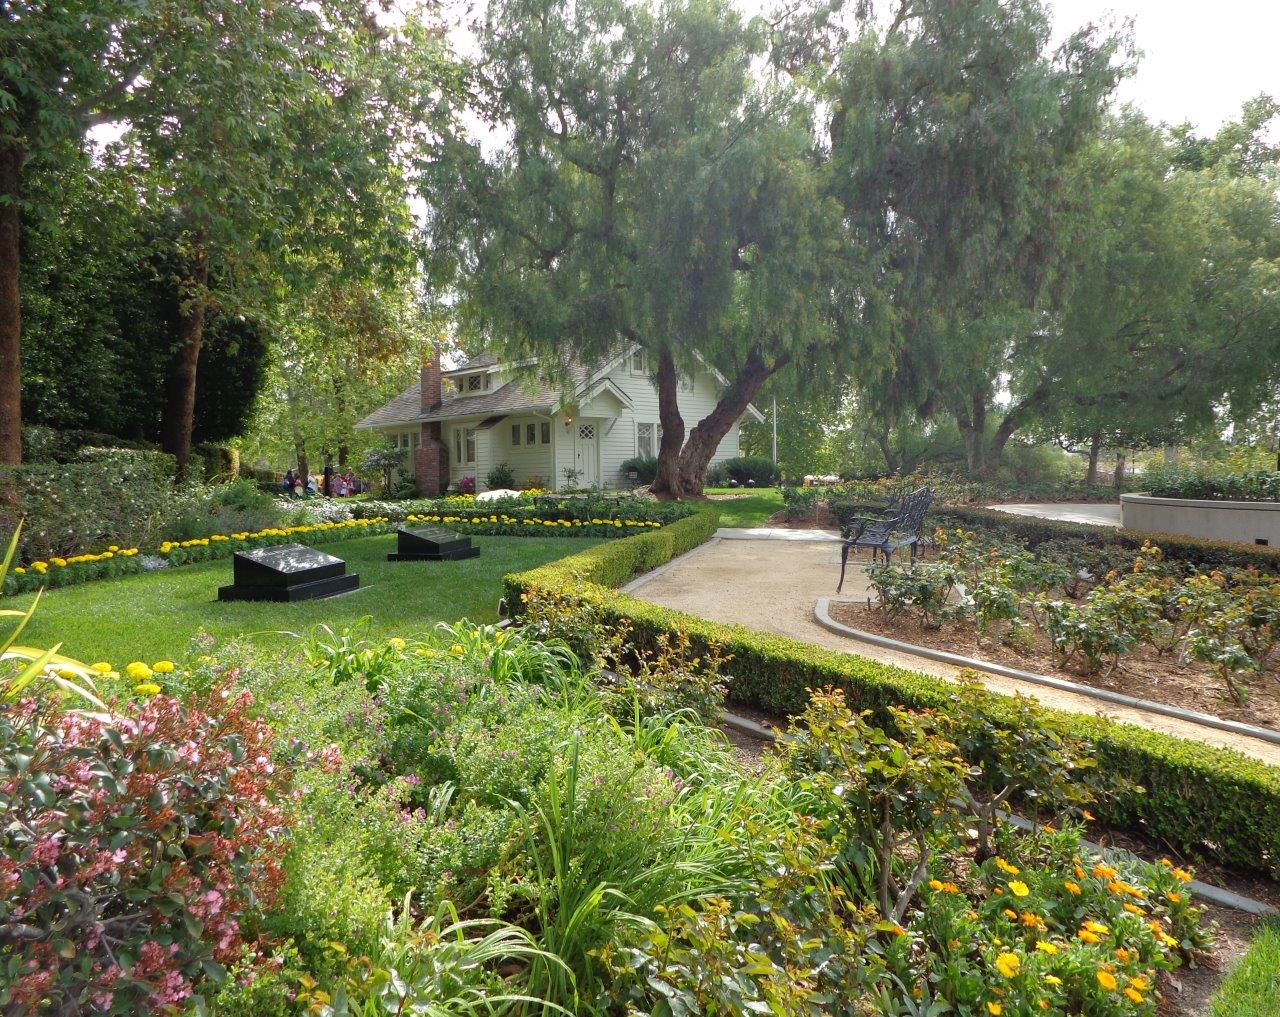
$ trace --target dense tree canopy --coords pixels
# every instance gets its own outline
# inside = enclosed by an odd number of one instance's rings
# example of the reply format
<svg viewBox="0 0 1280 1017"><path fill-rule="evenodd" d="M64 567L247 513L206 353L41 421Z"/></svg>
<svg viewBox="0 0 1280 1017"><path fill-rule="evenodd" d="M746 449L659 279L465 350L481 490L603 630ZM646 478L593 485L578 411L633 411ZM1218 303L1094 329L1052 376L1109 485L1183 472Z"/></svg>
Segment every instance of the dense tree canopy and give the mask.
<svg viewBox="0 0 1280 1017"><path fill-rule="evenodd" d="M752 69L766 42L757 24L744 22L723 0L691 0L661 5L608 0L505 0L489 5L468 113L483 118L500 140L493 151L461 130L446 138L425 179L433 208L429 245L438 282L459 287L465 321L472 331L527 351L590 361L628 343L643 347L655 368L662 427L658 490L669 495L699 494L706 465L717 444L767 378L793 361L811 369L839 360L828 306L846 266L837 256L838 207L824 195L812 150L812 111L794 91L757 80ZM697 368L701 356L718 366L730 380L720 404L688 434L675 399L679 376Z"/></svg>

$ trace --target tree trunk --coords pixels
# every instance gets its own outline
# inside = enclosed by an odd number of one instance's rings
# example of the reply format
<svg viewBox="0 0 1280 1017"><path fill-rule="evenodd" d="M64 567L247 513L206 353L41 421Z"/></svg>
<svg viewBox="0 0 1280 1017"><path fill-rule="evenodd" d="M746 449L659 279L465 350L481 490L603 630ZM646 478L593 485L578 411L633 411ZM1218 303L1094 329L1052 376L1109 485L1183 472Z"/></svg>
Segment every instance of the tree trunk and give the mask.
<svg viewBox="0 0 1280 1017"><path fill-rule="evenodd" d="M20 465L22 457L21 432L21 315L20 292L20 213L21 172L26 153L20 146L3 144L0 148L0 464Z"/></svg>
<svg viewBox="0 0 1280 1017"><path fill-rule="evenodd" d="M887 474L891 476L897 476L901 468L901 463L898 456L891 443L891 428L886 422L875 436L875 440L884 460Z"/></svg>
<svg viewBox="0 0 1280 1017"><path fill-rule="evenodd" d="M778 359L771 368L754 350L748 357L742 369L722 394L714 409L694 427L679 457L679 475L682 497L702 497L707 467L721 441L735 422L740 418L765 381L790 359L785 356Z"/></svg>
<svg viewBox="0 0 1280 1017"><path fill-rule="evenodd" d="M1125 478L1126 456L1122 449L1117 452L1116 466L1113 476L1113 486L1118 490L1123 486Z"/></svg>
<svg viewBox="0 0 1280 1017"><path fill-rule="evenodd" d="M662 431L659 448L657 472L651 490L658 497L665 500L678 499L683 496L680 472L680 452L684 443L685 429L684 422L678 406L678 377L671 354L665 349L658 355L657 380L659 408L659 419Z"/></svg>
<svg viewBox="0 0 1280 1017"><path fill-rule="evenodd" d="M1088 465L1086 477L1086 487L1092 487L1097 484L1099 459L1102 443L1102 437L1100 431L1095 431L1091 437L1089 451Z"/></svg>
<svg viewBox="0 0 1280 1017"><path fill-rule="evenodd" d="M166 376L166 396L162 419L162 444L165 451L175 456L177 463L177 481L187 479L191 452L198 361L202 345L207 306L208 260L203 250L198 250L188 292L182 302L183 310L180 316L178 340L171 353Z"/></svg>
<svg viewBox="0 0 1280 1017"><path fill-rule="evenodd" d="M964 441L967 474L971 478L975 478L985 470L986 435L986 407L985 396L974 395L968 410L957 414L957 423Z"/></svg>

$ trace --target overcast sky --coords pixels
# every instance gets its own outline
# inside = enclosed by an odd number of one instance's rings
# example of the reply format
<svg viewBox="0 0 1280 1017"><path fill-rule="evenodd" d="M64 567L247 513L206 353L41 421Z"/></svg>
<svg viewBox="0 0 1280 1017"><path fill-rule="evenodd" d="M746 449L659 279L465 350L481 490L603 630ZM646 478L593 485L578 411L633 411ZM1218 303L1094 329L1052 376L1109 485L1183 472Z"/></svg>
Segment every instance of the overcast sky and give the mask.
<svg viewBox="0 0 1280 1017"><path fill-rule="evenodd" d="M1099 20L1108 14L1134 18L1136 43L1143 54L1136 76L1121 84L1119 99L1135 104L1153 119L1173 123L1189 120L1207 134L1234 117L1244 100L1263 92L1280 97L1280 0L1053 0L1055 30L1062 37L1081 24Z"/></svg>

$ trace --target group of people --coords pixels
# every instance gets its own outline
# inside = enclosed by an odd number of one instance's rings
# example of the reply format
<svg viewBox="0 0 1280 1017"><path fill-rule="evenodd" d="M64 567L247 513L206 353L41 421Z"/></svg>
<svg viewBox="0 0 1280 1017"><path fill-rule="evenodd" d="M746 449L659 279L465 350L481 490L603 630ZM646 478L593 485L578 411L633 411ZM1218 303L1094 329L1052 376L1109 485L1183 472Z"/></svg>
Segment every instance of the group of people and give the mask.
<svg viewBox="0 0 1280 1017"><path fill-rule="evenodd" d="M321 475L306 475L291 468L287 470L281 483L284 494L295 497L313 497L319 494L329 497L342 497L358 494L368 490L368 485L358 477L349 469L344 473L326 465Z"/></svg>

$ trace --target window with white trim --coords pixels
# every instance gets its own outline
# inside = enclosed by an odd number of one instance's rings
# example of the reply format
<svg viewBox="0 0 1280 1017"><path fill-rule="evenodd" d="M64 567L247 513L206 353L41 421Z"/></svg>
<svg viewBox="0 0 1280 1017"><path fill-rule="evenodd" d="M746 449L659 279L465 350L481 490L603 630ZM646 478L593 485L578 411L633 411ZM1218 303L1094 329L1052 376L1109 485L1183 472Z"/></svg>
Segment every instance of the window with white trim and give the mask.
<svg viewBox="0 0 1280 1017"><path fill-rule="evenodd" d="M634 375L648 376L648 370L647 357L644 350L636 350L631 354L630 361L630 373Z"/></svg>
<svg viewBox="0 0 1280 1017"><path fill-rule="evenodd" d="M655 425L651 423L636 423L636 456L645 457L651 458L655 456Z"/></svg>
<svg viewBox="0 0 1280 1017"><path fill-rule="evenodd" d="M551 424L548 422L541 422L541 443L548 446L551 442Z"/></svg>
<svg viewBox="0 0 1280 1017"><path fill-rule="evenodd" d="M535 423L526 423L526 444L531 445L536 444L537 436L537 428Z"/></svg>
<svg viewBox="0 0 1280 1017"><path fill-rule="evenodd" d="M465 463L470 464L474 464L476 460L476 429L472 428L464 428Z"/></svg>
<svg viewBox="0 0 1280 1017"><path fill-rule="evenodd" d="M521 445L521 424L511 424L511 443L512 447Z"/></svg>

